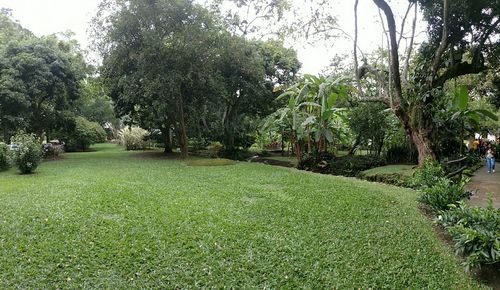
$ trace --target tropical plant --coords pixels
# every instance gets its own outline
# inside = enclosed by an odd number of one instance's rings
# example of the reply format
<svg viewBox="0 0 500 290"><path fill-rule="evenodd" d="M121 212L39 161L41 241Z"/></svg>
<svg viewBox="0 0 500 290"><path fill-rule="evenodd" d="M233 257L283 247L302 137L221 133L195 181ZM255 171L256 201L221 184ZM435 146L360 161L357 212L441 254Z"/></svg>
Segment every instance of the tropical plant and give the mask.
<svg viewBox="0 0 500 290"><path fill-rule="evenodd" d="M436 211L449 209L451 205L457 205L459 201L470 196L470 192L464 190L465 185L467 184L469 180L468 178L464 178L459 182L455 183L449 179L444 177L440 177L431 187L424 188L420 197L419 196L419 201L423 203L428 205L432 210Z"/></svg>
<svg viewBox="0 0 500 290"><path fill-rule="evenodd" d="M350 90L350 86L346 84L346 79L342 78L328 77L318 77L311 75L305 75L302 80L289 88L277 98L280 100L288 98L287 105L269 116L265 120L263 126L264 131L268 131L275 130L284 134L288 135L293 147L294 152L299 162L304 152L325 152L328 148L328 144L334 143L334 138L340 135L338 128L338 122L345 118L343 114L344 109L335 107L338 100L347 96Z"/></svg>
<svg viewBox="0 0 500 290"><path fill-rule="evenodd" d="M458 206L452 205L450 209L441 213L436 221L446 228L455 242L456 253L465 256L464 264L467 271L472 267L479 267L483 264L496 264L500 263L500 210L493 207L490 199L489 205L485 208L477 207L469 207L464 202L460 202Z"/></svg>
<svg viewBox="0 0 500 290"><path fill-rule="evenodd" d="M461 134L460 139L460 154L463 154L463 144L464 136L466 128L469 128L469 134L481 131L481 120L487 118L492 119L490 120L498 121L498 117L492 112L488 110L484 109L475 109L471 108L469 98L470 100L469 92L466 86L462 85L457 88L454 93L453 103L451 107L453 111L455 111L451 117L451 120L460 122L461 129L460 130Z"/></svg>

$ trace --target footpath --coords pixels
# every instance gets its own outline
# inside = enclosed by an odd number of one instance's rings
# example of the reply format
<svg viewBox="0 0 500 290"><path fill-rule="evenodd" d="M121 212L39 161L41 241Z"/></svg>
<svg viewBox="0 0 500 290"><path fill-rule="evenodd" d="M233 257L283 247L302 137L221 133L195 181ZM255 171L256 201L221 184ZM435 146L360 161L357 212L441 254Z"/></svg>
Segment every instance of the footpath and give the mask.
<svg viewBox="0 0 500 290"><path fill-rule="evenodd" d="M500 209L500 163L496 162L496 173L488 173L485 165L475 172L469 183L466 187L469 190L473 191L475 193L470 197L469 205L473 206L477 206L486 207L488 203L488 193L492 193L493 206Z"/></svg>

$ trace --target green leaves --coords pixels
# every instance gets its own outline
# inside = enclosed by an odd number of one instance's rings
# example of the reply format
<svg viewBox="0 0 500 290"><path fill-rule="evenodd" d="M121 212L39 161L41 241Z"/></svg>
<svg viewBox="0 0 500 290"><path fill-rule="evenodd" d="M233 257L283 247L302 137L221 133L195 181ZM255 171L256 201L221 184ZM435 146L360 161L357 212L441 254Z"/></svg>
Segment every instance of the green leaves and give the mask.
<svg viewBox="0 0 500 290"><path fill-rule="evenodd" d="M462 111L466 110L468 106L469 100L469 95L467 87L465 85L461 85L455 92L455 94L453 102L454 107L457 108Z"/></svg>

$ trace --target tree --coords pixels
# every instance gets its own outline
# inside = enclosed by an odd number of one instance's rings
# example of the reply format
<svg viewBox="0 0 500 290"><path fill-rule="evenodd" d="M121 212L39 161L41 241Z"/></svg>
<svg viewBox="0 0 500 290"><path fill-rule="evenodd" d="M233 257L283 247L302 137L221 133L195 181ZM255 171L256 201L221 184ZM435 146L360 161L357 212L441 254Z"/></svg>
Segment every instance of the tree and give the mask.
<svg viewBox="0 0 500 290"><path fill-rule="evenodd" d="M372 0L385 15L386 19L390 57L389 61L390 75L386 77L374 70L370 69L369 65L363 67L368 74L380 84L381 88L378 99L388 104L399 119L406 132L411 138L419 153L419 165L427 158L436 158L435 149L435 126L433 122L436 111L435 104L443 98L443 88L447 81L463 75L479 73L488 69L488 64L497 54L493 52L498 49L500 28L500 6L497 0L493 1L482 0L478 1L452 1L448 0L438 1L422 0L409 3L409 7L413 6L416 16L417 4L419 4L429 25L429 30L428 40L422 44L410 68L410 58L412 51L411 44L405 53L405 60L401 68L399 46L401 37L398 40L396 25L393 11L387 2L383 0ZM363 76L357 60L357 12L358 0L355 1L355 34L354 41L355 63L355 71L360 97L364 99L363 90L360 80ZM415 33L415 21L414 19L410 45L413 41Z"/></svg>
<svg viewBox="0 0 500 290"><path fill-rule="evenodd" d="M211 72L214 53L213 48L221 29L212 16L207 10L189 1L115 1L102 1L98 15L94 20L94 34L97 38L96 44L103 57L102 74L116 107L117 113L122 116L127 115L135 122L148 129L160 129L165 137L166 151L170 150L170 129L174 129L183 156L187 156L188 147L187 136L187 113L189 106L195 102L197 96L208 90L211 80Z"/></svg>
<svg viewBox="0 0 500 290"><path fill-rule="evenodd" d="M388 124L388 118L386 110L386 105L379 103L368 103L364 104L362 103L350 110L349 113L348 123L350 128L356 136L355 142L349 154L353 154L359 145L371 145L371 151L379 155L381 153L385 138L387 134Z"/></svg>
<svg viewBox="0 0 500 290"><path fill-rule="evenodd" d="M0 124L6 141L14 131L21 129L36 133L40 137L44 134L48 135L55 130L56 119L59 114L70 107L80 96L80 82L85 75L86 67L82 55L72 42L60 40L53 36L38 38L32 36L19 40L13 40L0 47Z"/></svg>
<svg viewBox="0 0 500 290"><path fill-rule="evenodd" d="M298 161L301 161L303 153L319 153L326 152L329 144L333 143L335 136L339 136L336 131L335 124L335 119L341 116L343 109L336 107L339 99L346 99L351 87L346 84L346 80L342 78L328 77L318 77L311 75L305 75L303 79L288 89L277 98L280 99L288 99L286 106L278 110L266 118L263 124L263 130L280 130L282 134L287 134L292 144L294 153Z"/></svg>
<svg viewBox="0 0 500 290"><path fill-rule="evenodd" d="M94 30L98 40L96 44L103 56L102 75L119 116L128 116L130 120L151 131L160 130L164 137L167 151L171 150L171 139L175 136L184 157L188 153L188 136L202 137L207 134L213 140L223 141L227 149L232 150L240 146L235 140L251 122L241 121L268 114L276 95L273 90L294 78L300 66L294 51L283 47L282 41L257 41L234 35L215 15L206 9L187 0L174 2L165 0L148 2L112 0L101 3L100 14L94 20ZM222 133L214 132L218 127L224 128Z"/></svg>

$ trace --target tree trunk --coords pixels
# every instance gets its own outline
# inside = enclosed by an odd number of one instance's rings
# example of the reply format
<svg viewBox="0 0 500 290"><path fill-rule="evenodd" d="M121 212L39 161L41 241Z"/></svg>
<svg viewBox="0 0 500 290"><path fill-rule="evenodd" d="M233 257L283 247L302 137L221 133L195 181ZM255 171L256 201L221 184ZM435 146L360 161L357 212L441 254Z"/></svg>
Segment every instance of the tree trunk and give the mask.
<svg viewBox="0 0 500 290"><path fill-rule="evenodd" d="M436 159L436 156L432 148L432 142L429 137L429 132L425 129L417 129L411 131L411 136L412 140L415 145L418 152L418 162L421 167L426 159Z"/></svg>
<svg viewBox="0 0 500 290"><path fill-rule="evenodd" d="M230 151L234 150L235 146L234 133L232 128L231 128L233 124L232 120L233 116L233 108L229 107L228 107L224 115L223 121L224 131L224 145L225 149Z"/></svg>
<svg viewBox="0 0 500 290"><path fill-rule="evenodd" d="M179 129L178 127L179 135L179 143L181 151L181 157L185 159L188 155L188 140L184 113L183 108L183 104L182 99L179 99L178 103L179 109Z"/></svg>
<svg viewBox="0 0 500 290"><path fill-rule="evenodd" d="M170 125L167 125L166 128L161 130L162 131L162 135L164 142L164 153L166 154L171 153L173 152L172 143L172 132L170 128Z"/></svg>
<svg viewBox="0 0 500 290"><path fill-rule="evenodd" d="M352 147L348 153L348 155L354 155L355 152L361 141L361 137L359 134L356 138L356 139Z"/></svg>

